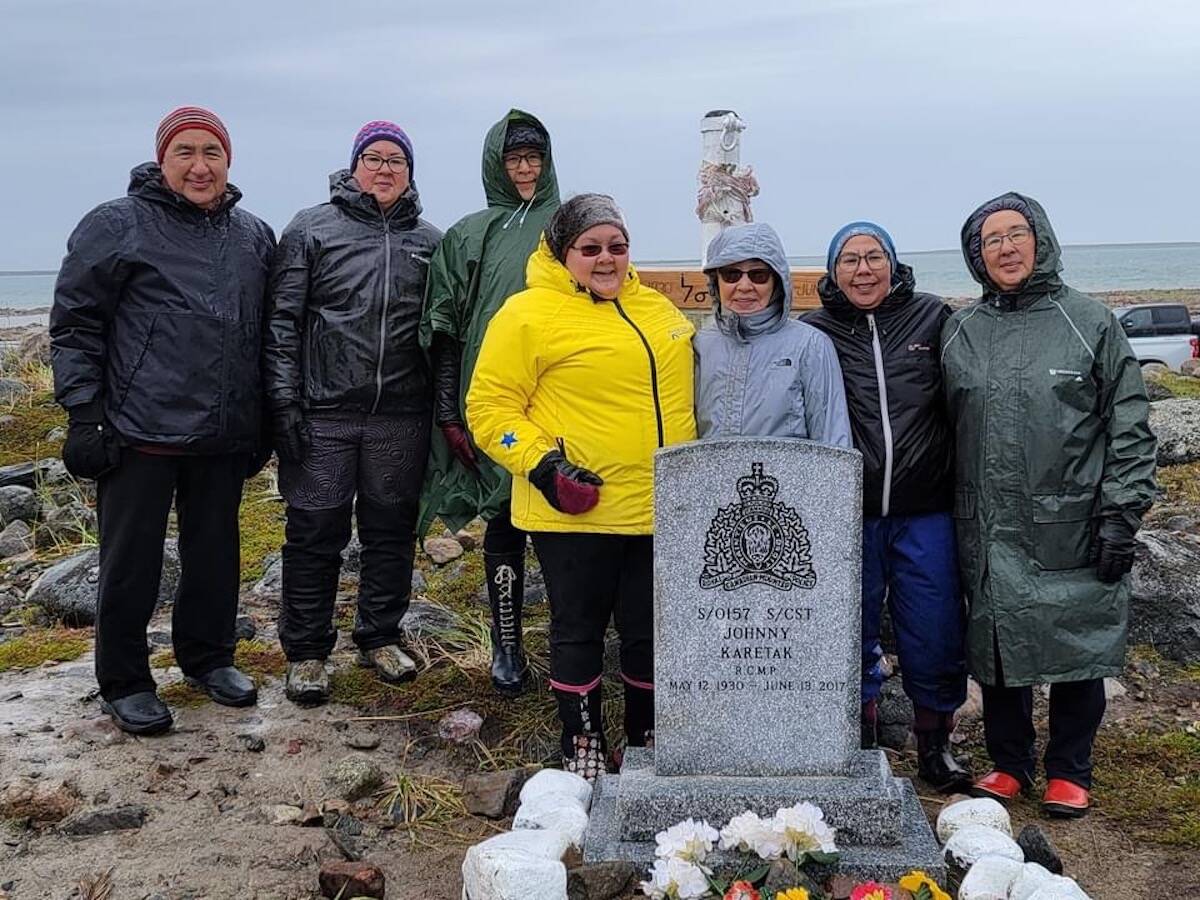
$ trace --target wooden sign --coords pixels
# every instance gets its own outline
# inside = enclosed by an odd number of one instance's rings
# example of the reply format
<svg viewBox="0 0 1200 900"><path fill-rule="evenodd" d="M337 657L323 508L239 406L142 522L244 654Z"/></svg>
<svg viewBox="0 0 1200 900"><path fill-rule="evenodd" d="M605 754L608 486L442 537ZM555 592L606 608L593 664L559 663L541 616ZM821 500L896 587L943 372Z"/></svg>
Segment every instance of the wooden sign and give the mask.
<svg viewBox="0 0 1200 900"><path fill-rule="evenodd" d="M648 267L638 266L637 269L641 282L665 295L680 309L702 311L710 310L713 304L710 296L707 276L701 270ZM821 304L817 291L817 283L825 273L824 269L792 267L791 272L793 288L793 310L804 310L816 308Z"/></svg>

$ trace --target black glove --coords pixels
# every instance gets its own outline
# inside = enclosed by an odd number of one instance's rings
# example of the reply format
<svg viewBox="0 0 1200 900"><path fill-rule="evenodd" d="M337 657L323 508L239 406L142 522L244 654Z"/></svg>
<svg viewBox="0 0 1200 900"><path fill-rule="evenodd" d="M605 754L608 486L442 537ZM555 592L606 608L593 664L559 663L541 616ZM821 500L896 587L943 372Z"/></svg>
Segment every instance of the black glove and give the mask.
<svg viewBox="0 0 1200 900"><path fill-rule="evenodd" d="M68 427L66 439L62 449L62 458L69 473L76 478L97 479L117 468L120 460L120 450L115 434L104 419L101 400L97 398L89 403L70 408L68 412Z"/></svg>
<svg viewBox="0 0 1200 900"><path fill-rule="evenodd" d="M273 443L274 449L282 462L293 464L300 464L308 454L311 446L311 438L308 424L299 405L292 404L276 410L272 420Z"/></svg>
<svg viewBox="0 0 1200 900"><path fill-rule="evenodd" d="M1098 578L1102 583L1116 583L1131 570L1134 558L1136 527L1119 515L1109 515L1102 518L1097 535L1095 553Z"/></svg>
<svg viewBox="0 0 1200 900"><path fill-rule="evenodd" d="M435 422L438 426L451 425L463 426L459 405L461 354L461 344L456 340L443 332L434 332L431 350L431 356L434 386L434 410Z"/></svg>
<svg viewBox="0 0 1200 900"><path fill-rule="evenodd" d="M594 473L568 461L562 449L547 452L529 475L529 481L542 492L549 504L556 510L570 514L581 514L595 507L599 499L599 486L603 484L603 479Z"/></svg>

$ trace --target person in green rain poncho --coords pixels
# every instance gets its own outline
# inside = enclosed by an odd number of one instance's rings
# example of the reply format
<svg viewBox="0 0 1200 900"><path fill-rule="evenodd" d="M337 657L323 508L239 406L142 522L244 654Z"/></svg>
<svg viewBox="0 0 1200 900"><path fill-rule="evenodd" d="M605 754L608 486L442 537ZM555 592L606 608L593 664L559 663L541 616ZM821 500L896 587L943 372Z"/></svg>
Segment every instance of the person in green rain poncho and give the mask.
<svg viewBox="0 0 1200 900"><path fill-rule="evenodd" d="M483 147L482 172L487 208L466 216L449 229L431 260L420 337L422 345L429 350L433 366L436 421L417 532L424 535L435 515L455 531L477 516L488 521L483 543L486 579L492 617L492 682L500 693L514 697L522 691L526 672L521 630L526 533L512 525L510 513L510 475L476 448L464 423L464 400L488 323L509 296L524 289L526 265L549 218L560 204L549 135L539 119L515 108L489 129Z"/></svg>

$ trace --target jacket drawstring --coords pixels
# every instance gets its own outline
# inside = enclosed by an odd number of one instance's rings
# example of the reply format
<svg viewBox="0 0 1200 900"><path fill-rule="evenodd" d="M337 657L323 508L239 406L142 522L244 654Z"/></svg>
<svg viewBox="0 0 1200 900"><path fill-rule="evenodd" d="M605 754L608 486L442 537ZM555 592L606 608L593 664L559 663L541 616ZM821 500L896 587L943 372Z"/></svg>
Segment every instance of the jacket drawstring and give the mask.
<svg viewBox="0 0 1200 900"><path fill-rule="evenodd" d="M529 201L523 201L513 212L502 227L502 230L506 230L512 223L520 213L520 220L519 225L523 226L528 212L531 210L533 201L536 197L536 191L534 195Z"/></svg>

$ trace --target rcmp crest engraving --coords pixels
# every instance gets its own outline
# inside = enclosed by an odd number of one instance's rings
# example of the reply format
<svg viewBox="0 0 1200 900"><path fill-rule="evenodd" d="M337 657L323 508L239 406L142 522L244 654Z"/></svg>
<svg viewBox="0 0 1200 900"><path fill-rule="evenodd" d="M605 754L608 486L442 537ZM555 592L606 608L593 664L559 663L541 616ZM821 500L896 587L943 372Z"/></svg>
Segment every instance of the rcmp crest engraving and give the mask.
<svg viewBox="0 0 1200 900"><path fill-rule="evenodd" d="M778 479L763 473L763 463L754 462L750 474L738 479L737 486L740 502L720 509L714 517L707 534L704 551L705 563L699 579L700 588L731 591L753 583L763 583L781 590L790 590L794 587L813 589L818 580L811 559L811 546L807 530L795 509L776 499Z"/></svg>

